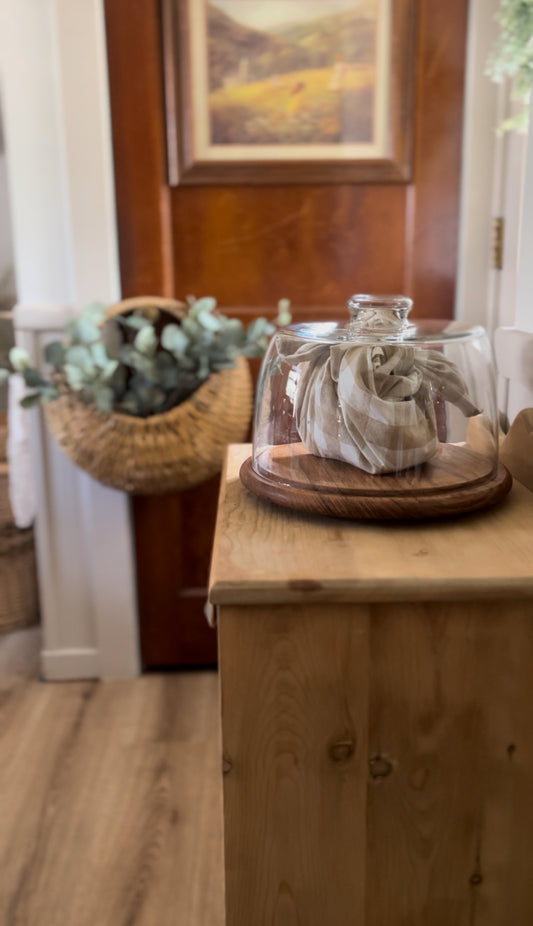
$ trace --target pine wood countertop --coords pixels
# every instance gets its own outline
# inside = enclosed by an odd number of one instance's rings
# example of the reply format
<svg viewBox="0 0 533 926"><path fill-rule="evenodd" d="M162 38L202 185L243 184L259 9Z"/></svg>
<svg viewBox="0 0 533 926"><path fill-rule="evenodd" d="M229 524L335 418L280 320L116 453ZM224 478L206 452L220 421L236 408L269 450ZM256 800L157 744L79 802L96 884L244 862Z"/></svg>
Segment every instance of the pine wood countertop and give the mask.
<svg viewBox="0 0 533 926"><path fill-rule="evenodd" d="M413 523L382 523L339 520L292 511L259 499L247 490L239 480L240 465L251 453L251 445L230 445L223 476L210 578L210 600L215 605L320 602L434 601L503 598L533 598L533 493L516 481L508 497L495 508L461 517Z"/></svg>

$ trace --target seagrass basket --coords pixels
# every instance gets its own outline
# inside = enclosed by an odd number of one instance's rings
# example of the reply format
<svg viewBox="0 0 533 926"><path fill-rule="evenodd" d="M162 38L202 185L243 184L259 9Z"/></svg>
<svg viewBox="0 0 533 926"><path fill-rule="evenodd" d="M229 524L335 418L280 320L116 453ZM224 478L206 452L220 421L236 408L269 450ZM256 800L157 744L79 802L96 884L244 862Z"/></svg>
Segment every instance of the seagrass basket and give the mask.
<svg viewBox="0 0 533 926"><path fill-rule="evenodd" d="M0 461L0 526L13 520L10 503L9 494L9 468L7 463L1 460Z"/></svg>
<svg viewBox="0 0 533 926"><path fill-rule="evenodd" d="M69 394L45 406L46 421L57 441L73 462L103 484L133 494L161 494L190 488L208 479L221 469L226 444L243 441L248 431L252 408L252 384L247 360L239 358L236 367L212 374L187 400L164 413L143 418L120 413L101 414L94 406L81 403L75 394ZM119 302L108 311L109 318L136 308L157 307L179 318L183 317L184 307L182 303L161 298L142 297Z"/></svg>
<svg viewBox="0 0 533 926"><path fill-rule="evenodd" d="M0 462L4 462L6 460L7 452L7 417L6 413L0 412Z"/></svg>
<svg viewBox="0 0 533 926"><path fill-rule="evenodd" d="M34 624L38 621L39 608L34 539L34 533L32 528L21 530L11 523L2 523L0 527L0 634Z"/></svg>

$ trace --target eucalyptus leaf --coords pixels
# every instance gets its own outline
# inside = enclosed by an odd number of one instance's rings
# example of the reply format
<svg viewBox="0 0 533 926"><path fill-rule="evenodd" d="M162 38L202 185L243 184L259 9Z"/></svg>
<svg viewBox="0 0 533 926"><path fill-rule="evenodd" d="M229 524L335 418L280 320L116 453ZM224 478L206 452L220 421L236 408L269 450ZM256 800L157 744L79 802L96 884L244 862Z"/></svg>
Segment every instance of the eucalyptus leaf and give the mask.
<svg viewBox="0 0 533 926"><path fill-rule="evenodd" d="M113 410L114 400L114 391L108 386L103 386L103 385L93 390L94 402L99 411L105 413L109 413Z"/></svg>
<svg viewBox="0 0 533 926"><path fill-rule="evenodd" d="M69 323L69 329L72 340L85 344L90 344L100 338L100 328L89 319L83 318L83 316Z"/></svg>
<svg viewBox="0 0 533 926"><path fill-rule="evenodd" d="M111 360L108 360L103 369L102 376L103 381L108 381L112 379L119 367L119 361L115 359Z"/></svg>
<svg viewBox="0 0 533 926"><path fill-rule="evenodd" d="M90 353L95 365L101 369L105 369L109 362L109 359L106 348L102 341L98 341L90 345Z"/></svg>
<svg viewBox="0 0 533 926"><path fill-rule="evenodd" d="M121 401L117 405L118 410L134 415L141 415L141 405L134 391L128 390Z"/></svg>
<svg viewBox="0 0 533 926"><path fill-rule="evenodd" d="M180 325L172 323L164 327L161 334L161 341L162 347L169 351L177 357L183 356L189 344L189 339L186 333Z"/></svg>
<svg viewBox="0 0 533 926"><path fill-rule="evenodd" d="M119 349L119 358L121 362L127 366L131 365L133 357L136 356L136 352L132 344L123 344Z"/></svg>
<svg viewBox="0 0 533 926"><path fill-rule="evenodd" d="M33 369L28 369L24 371L23 376L26 386L33 388L42 386L46 386L47 382L37 370Z"/></svg>
<svg viewBox="0 0 533 926"><path fill-rule="evenodd" d="M109 377L105 375L105 370L103 377L104 381L113 389L116 399L119 400L123 395L126 389L127 380L128 374L126 366L122 363L118 362L114 372Z"/></svg>
<svg viewBox="0 0 533 926"><path fill-rule="evenodd" d="M21 398L20 403L21 407L26 408L30 408L41 404L41 397L40 393L31 393Z"/></svg>
<svg viewBox="0 0 533 926"><path fill-rule="evenodd" d="M154 359L146 356L134 350L131 355L129 363L129 366L141 373L147 378L151 380L155 379L155 370Z"/></svg>
<svg viewBox="0 0 533 926"><path fill-rule="evenodd" d="M79 344L68 347L65 353L65 365L77 367L83 374L90 377L96 373L96 369L90 349L86 346Z"/></svg>
<svg viewBox="0 0 533 926"><path fill-rule="evenodd" d="M202 333L202 327L193 317L187 317L182 320L181 325L186 335L193 341L201 337Z"/></svg>
<svg viewBox="0 0 533 926"><path fill-rule="evenodd" d="M157 375L156 380L159 385L166 391L172 391L178 385L180 374L180 368L176 362L169 354L161 353L155 358L155 363Z"/></svg>
<svg viewBox="0 0 533 926"><path fill-rule="evenodd" d="M152 328L152 324L149 319L141 315L130 315L128 316L117 316L116 319L121 324L137 331L140 331L146 328Z"/></svg>
<svg viewBox="0 0 533 926"><path fill-rule="evenodd" d="M24 372L24 370L28 369L32 366L30 357L27 351L22 348L15 346L10 349L9 354L9 360L13 368L17 372Z"/></svg>
<svg viewBox="0 0 533 926"><path fill-rule="evenodd" d="M85 385L85 381L83 373L78 366L68 363L64 364L64 370L67 381L68 384L73 391L82 391Z"/></svg>
<svg viewBox="0 0 533 926"><path fill-rule="evenodd" d="M235 368L236 365L235 360L227 359L226 360L212 361L211 366L211 370L214 372L219 372L226 369L230 369Z"/></svg>
<svg viewBox="0 0 533 926"><path fill-rule="evenodd" d="M59 390L56 386L52 384L40 389L41 402L44 404L56 400L61 394Z"/></svg>
<svg viewBox="0 0 533 926"><path fill-rule="evenodd" d="M211 313L207 308L199 312L197 316L197 320L202 327L210 331L215 332L220 330L223 324L222 319Z"/></svg>
<svg viewBox="0 0 533 926"><path fill-rule="evenodd" d="M104 322L106 314L105 306L100 302L96 301L89 304L83 309L82 316L83 318L97 326L98 326Z"/></svg>
<svg viewBox="0 0 533 926"><path fill-rule="evenodd" d="M202 355L199 359L198 371L198 375L201 380L207 379L210 373L210 367L208 357Z"/></svg>
<svg viewBox="0 0 533 926"><path fill-rule="evenodd" d="M157 346L157 336L155 331L150 324L150 326L142 328L137 334L134 341L134 347L140 353L146 356L151 357L155 354Z"/></svg>
<svg viewBox="0 0 533 926"><path fill-rule="evenodd" d="M207 313L212 313L215 309L217 305L217 300L213 297L207 296L194 301L189 311L189 317L196 319L200 314Z"/></svg>
<svg viewBox="0 0 533 926"><path fill-rule="evenodd" d="M63 345L60 341L53 341L45 345L44 351L44 355L46 362L53 366L58 373L61 369L64 361L65 353L65 349Z"/></svg>

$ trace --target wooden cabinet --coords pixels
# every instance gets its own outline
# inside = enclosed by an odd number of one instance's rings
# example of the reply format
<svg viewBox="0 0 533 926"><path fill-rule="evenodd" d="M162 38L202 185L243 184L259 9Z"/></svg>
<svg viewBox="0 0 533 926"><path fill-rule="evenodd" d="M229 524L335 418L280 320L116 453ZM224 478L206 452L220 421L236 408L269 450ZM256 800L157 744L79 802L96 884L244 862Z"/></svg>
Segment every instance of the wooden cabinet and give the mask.
<svg viewBox="0 0 533 926"><path fill-rule="evenodd" d="M258 500L239 483L238 470L250 447L231 448L220 501L211 580L211 598L218 608L221 675L227 925L384 926L529 926L533 916L533 884L529 867L533 848L533 679L533 494L516 482L508 499L494 509L461 518L415 524L353 523L300 514Z"/></svg>

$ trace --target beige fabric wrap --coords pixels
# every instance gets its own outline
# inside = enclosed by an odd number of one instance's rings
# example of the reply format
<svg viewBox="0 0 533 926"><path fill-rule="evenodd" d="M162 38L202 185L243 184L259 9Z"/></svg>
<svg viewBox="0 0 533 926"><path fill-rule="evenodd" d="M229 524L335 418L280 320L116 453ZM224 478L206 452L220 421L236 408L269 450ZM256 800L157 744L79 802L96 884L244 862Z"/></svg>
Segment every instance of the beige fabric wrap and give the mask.
<svg viewBox="0 0 533 926"><path fill-rule="evenodd" d="M292 353L286 353L299 342L287 337L279 345L281 359L302 366L294 403L296 422L300 437L307 450L315 455L347 462L371 474L394 473L423 463L431 458L438 448L437 422L433 400L434 395L453 403L468 417L479 412L467 397L467 387L456 365L436 351L403 345L304 344Z"/></svg>

